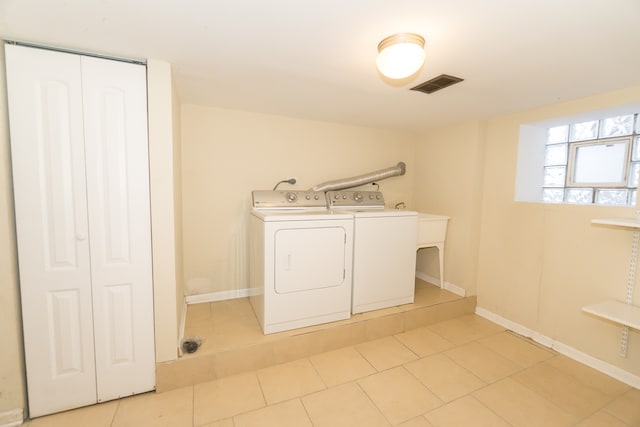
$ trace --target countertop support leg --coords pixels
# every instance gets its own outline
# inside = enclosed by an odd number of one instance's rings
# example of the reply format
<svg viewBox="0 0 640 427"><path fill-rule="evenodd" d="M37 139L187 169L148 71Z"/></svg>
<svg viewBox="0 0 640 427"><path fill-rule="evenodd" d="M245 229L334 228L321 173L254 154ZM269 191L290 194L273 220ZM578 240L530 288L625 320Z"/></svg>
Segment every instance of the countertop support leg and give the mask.
<svg viewBox="0 0 640 427"><path fill-rule="evenodd" d="M440 288L444 290L444 243L441 243L436 245L438 249L439 259L439 263L440 283Z"/></svg>

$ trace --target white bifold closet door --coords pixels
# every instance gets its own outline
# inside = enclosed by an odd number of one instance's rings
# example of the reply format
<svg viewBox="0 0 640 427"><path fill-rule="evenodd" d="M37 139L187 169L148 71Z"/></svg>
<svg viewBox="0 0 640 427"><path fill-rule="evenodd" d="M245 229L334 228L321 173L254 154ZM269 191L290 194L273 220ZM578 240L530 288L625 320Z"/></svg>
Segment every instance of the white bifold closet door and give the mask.
<svg viewBox="0 0 640 427"><path fill-rule="evenodd" d="M141 65L7 44L6 54L12 162L29 410L33 417L151 390L155 387L155 369L146 98L146 68Z"/></svg>

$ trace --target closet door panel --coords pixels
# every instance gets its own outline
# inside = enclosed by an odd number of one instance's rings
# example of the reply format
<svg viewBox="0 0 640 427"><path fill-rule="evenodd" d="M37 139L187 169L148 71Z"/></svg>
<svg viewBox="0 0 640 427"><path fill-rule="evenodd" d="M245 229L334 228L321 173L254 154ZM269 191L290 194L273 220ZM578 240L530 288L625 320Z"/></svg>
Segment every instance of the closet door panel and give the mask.
<svg viewBox="0 0 640 427"><path fill-rule="evenodd" d="M6 45L6 60L10 121L11 147L26 366L30 416L38 416L96 402L92 309L83 140L80 60L78 56L19 46Z"/></svg>
<svg viewBox="0 0 640 427"><path fill-rule="evenodd" d="M82 57L86 158L94 313L98 400L103 401L150 390L155 387L155 363L151 253L146 94L146 70L144 66L95 58Z"/></svg>

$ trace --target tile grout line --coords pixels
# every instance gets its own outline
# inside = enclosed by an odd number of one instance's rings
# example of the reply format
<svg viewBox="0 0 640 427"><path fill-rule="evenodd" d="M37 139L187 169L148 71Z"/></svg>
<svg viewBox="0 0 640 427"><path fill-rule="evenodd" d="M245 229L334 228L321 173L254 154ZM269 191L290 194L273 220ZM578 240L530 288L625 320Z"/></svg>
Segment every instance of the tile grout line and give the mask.
<svg viewBox="0 0 640 427"><path fill-rule="evenodd" d="M190 388L191 388L192 404L191 419L192 417L192 427L195 427L195 385L191 385Z"/></svg>
<svg viewBox="0 0 640 427"><path fill-rule="evenodd" d="M329 390L327 389L331 388L326 382L311 359L311 357L307 357L304 359L308 359L308 361L311 366L316 374L320 379L322 382L324 386L324 390Z"/></svg>
<svg viewBox="0 0 640 427"><path fill-rule="evenodd" d="M296 398L300 401L300 403L302 406L308 419L312 426L314 425L313 419L312 418L308 410L308 409L304 403L303 399L300 397Z"/></svg>
<svg viewBox="0 0 640 427"><path fill-rule="evenodd" d="M613 417L617 420L621 422L626 425L628 425L625 420L622 420L619 416L618 418L618 414L611 410L606 408L614 401L631 392L632 392L633 388L630 389L625 392L624 392L619 395L613 400L604 407L600 409ZM634 426L629 426L632 427Z"/></svg>
<svg viewBox="0 0 640 427"><path fill-rule="evenodd" d="M110 427L113 427L116 419L117 414L120 408L121 400L122 399L118 399L117 402L116 407L113 414L111 418Z"/></svg>
<svg viewBox="0 0 640 427"><path fill-rule="evenodd" d="M254 370L253 372L255 376L259 386L263 401L264 401L264 407L266 407L270 406L266 398L266 397L262 383L258 374L258 370ZM233 416L232 415L232 420L236 415L240 415L241 414L237 414ZM250 411L246 411L245 413L248 412L252 412Z"/></svg>
<svg viewBox="0 0 640 427"><path fill-rule="evenodd" d="M396 337L398 334L394 334L389 336L393 339L404 348L408 350L410 352L415 356L417 357L416 361L421 359L421 356L415 352ZM403 333L407 331L404 331L400 333Z"/></svg>
<svg viewBox="0 0 640 427"><path fill-rule="evenodd" d="M537 362L532 365L527 367L520 371L509 376L509 378L521 386L529 390L545 401L559 409L561 411L572 416L578 418L576 425L592 416L596 413L605 409L607 405L616 400L618 396L610 398L607 404L599 408L598 408L587 416L579 416L571 413L556 404L556 403L521 381L512 377L536 366L544 364L549 360L560 355L556 354L551 357ZM560 371L560 373L576 379L573 375L562 371L552 366L546 365L553 370ZM594 389L590 385L586 384L581 385L590 389ZM620 419L610 412L609 413L619 420Z"/></svg>
<svg viewBox="0 0 640 427"><path fill-rule="evenodd" d="M496 412L491 408L487 406L477 398L473 396L473 392L472 392L467 395L468 396L473 399L493 414L501 420L502 420L507 424L510 426L514 427L514 425L507 420L505 419Z"/></svg>
<svg viewBox="0 0 640 427"><path fill-rule="evenodd" d="M355 386L359 388L362 393L364 393L364 394L372 405L389 424L391 426L393 426L393 424L382 411L371 397L367 392L361 385L358 380L354 380L352 381L351 381ZM371 374L374 375L376 374Z"/></svg>

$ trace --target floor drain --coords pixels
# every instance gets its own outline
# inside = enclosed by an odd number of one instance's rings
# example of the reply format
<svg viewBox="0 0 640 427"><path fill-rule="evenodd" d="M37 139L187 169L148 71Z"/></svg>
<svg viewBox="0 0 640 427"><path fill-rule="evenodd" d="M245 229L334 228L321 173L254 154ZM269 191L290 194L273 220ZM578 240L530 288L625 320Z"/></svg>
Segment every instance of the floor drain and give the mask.
<svg viewBox="0 0 640 427"><path fill-rule="evenodd" d="M192 338L188 338L183 341L182 346L183 351L187 353L193 353L197 351L200 345L200 340Z"/></svg>

